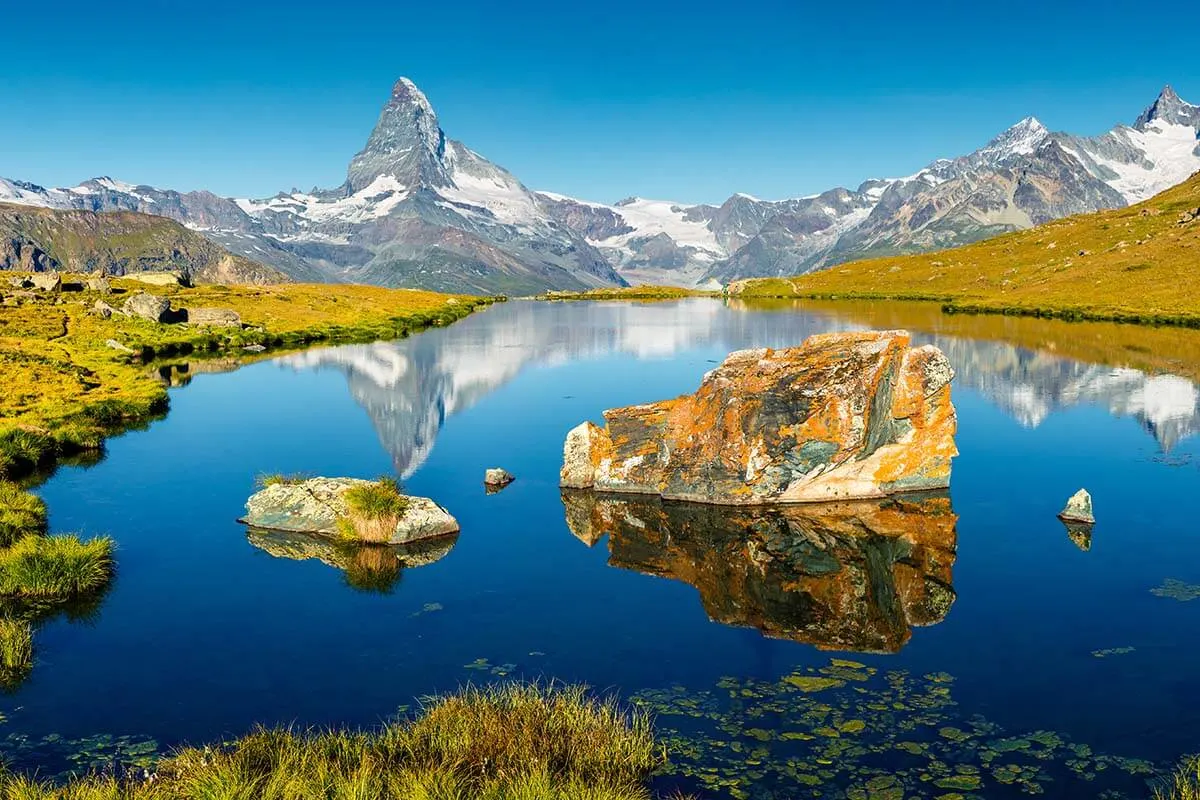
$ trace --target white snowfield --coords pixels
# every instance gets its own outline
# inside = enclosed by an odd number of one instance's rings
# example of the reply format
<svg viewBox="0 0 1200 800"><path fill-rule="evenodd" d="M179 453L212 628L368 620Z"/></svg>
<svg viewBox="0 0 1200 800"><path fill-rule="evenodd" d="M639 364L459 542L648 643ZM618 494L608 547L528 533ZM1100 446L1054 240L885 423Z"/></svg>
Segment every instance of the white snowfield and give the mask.
<svg viewBox="0 0 1200 800"><path fill-rule="evenodd" d="M334 221L353 223L364 222L386 216L391 210L408 196L408 189L393 176L385 175L377 178L370 184L359 191L346 197L335 199L323 199L310 194L300 193L279 196L265 200L236 199L235 203L251 217L258 217L268 213L291 213L306 222L319 223Z"/></svg>
<svg viewBox="0 0 1200 800"><path fill-rule="evenodd" d="M1131 204L1144 200L1182 182L1200 169L1200 134L1190 126L1153 120L1142 131L1121 126L1109 135L1126 141L1143 156L1140 162L1129 163L1093 156L1095 161L1115 173L1117 178L1101 177Z"/></svg>

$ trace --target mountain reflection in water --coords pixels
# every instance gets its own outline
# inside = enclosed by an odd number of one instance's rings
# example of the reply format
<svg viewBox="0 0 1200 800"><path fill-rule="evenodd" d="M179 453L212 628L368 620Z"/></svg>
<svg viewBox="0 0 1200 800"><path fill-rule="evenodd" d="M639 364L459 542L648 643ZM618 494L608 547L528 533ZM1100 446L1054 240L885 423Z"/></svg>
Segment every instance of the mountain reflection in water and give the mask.
<svg viewBox="0 0 1200 800"><path fill-rule="evenodd" d="M696 587L708 618L723 624L755 628L768 636L812 644L821 649L890 653L899 651L911 636L911 627L936 624L946 616L955 598L951 575L957 546L956 521L948 495L941 493L878 500L765 507L733 507L663 501L658 498L566 490L562 496L570 532L590 547L608 535L609 565L682 581Z"/></svg>
<svg viewBox="0 0 1200 800"><path fill-rule="evenodd" d="M446 419L511 381L525 368L622 354L647 359L672 357L690 349L717 347L729 351L751 347L792 347L811 334L882 326L853 314L854 304L846 304L846 313L798 306L784 313L755 313L751 306L730 307L715 299L699 298L663 303L564 303L509 301L449 326L396 342L314 349L277 359L280 364L293 369L335 369L345 373L352 396L367 411L400 476L408 477L425 462ZM1035 427L1056 411L1085 403L1103 406L1115 415L1134 417L1165 451L1200 430L1200 393L1191 380L1171 374L1152 375L1129 367L1092 364L1044 351L968 336L927 335L911 324L916 344L936 343L948 355L957 373L956 387L974 390L1024 426ZM1059 323L1083 335L1087 323ZM1029 320L1028 325L1046 325L1045 321Z"/></svg>

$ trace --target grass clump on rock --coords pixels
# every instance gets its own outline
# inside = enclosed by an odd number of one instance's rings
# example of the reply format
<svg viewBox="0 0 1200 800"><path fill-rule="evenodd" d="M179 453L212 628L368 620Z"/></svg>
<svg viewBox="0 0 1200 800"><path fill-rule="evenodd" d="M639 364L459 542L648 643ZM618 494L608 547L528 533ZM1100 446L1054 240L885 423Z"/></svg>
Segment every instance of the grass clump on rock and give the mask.
<svg viewBox="0 0 1200 800"><path fill-rule="evenodd" d="M313 476L303 473L294 473L290 474L282 473L266 473L256 477L256 484L258 488L263 489L276 485L284 485L288 486L301 484Z"/></svg>
<svg viewBox="0 0 1200 800"><path fill-rule="evenodd" d="M104 798L108 800L181 800L185 798L254 798L258 800L291 800L295 798L330 798L440 800L649 800L645 779L663 760L662 750L654 741L648 718L639 712L627 713L614 703L593 698L583 688L516 684L484 689L470 688L428 701L419 716L370 731L297 732L289 729L260 729L227 746L182 750L160 762L152 779L119 780L108 776L81 777L62 787L19 776L0 777L0 796L36 800L55 798Z"/></svg>
<svg viewBox="0 0 1200 800"><path fill-rule="evenodd" d="M409 508L410 500L405 496L399 483L394 478L382 477L373 482L357 485L347 489L343 497L350 513L337 521L338 529L343 538L370 543L387 543L391 538L397 524Z"/></svg>

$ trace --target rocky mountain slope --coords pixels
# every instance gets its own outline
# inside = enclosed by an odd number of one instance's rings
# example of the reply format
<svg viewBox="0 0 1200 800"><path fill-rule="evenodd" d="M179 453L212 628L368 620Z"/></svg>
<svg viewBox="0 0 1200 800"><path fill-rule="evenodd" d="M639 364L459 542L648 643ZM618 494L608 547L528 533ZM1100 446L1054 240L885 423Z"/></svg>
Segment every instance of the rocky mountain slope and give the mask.
<svg viewBox="0 0 1200 800"><path fill-rule="evenodd" d="M739 193L719 205L692 205L632 198L610 205L528 190L516 177L446 135L429 100L410 80L398 80L363 150L352 158L344 184L332 189L285 193L259 200L222 198L208 192L180 192L98 178L65 190L0 179L0 202L92 211L140 211L176 220L236 254L260 261L303 281L348 281L460 291L526 293L549 289L579 289L644 282L690 285L726 283L737 278L794 275L859 258L943 249L1077 213L1120 207L1143 200L1200 170L1200 108L1185 102L1168 86L1135 121L1093 138L1051 132L1033 117L1021 121L970 155L936 161L907 177L869 180L854 188L837 188L809 197L767 202Z"/></svg>
<svg viewBox="0 0 1200 800"><path fill-rule="evenodd" d="M178 221L235 252L271 265L302 281L332 280L482 293L532 293L546 288L578 289L625 284L605 258L580 235L544 211L541 200L511 174L445 135L427 98L410 80L398 80L363 150L352 158L345 183L335 189L285 193L261 200L221 198L207 192L178 192L122 183L103 177L66 190L0 180L0 200L59 208L84 208L96 211L131 210L161 215Z"/></svg>
<svg viewBox="0 0 1200 800"><path fill-rule="evenodd" d="M0 269L31 271L101 272L116 276L145 271L176 271L194 282L230 284L262 284L286 282L288 278L278 271L245 257L232 254L194 232L171 220L133 212L99 213L88 211L67 211L0 203Z"/></svg>
<svg viewBox="0 0 1200 800"><path fill-rule="evenodd" d="M812 197L766 202L738 193L718 207L631 199L610 207L546 194L548 207L557 218L579 231L614 262L625 276L667 283L727 282L738 278L794 275L859 258L943 249L1078 213L1122 207L1145 199L1186 179L1200 167L1200 108L1185 102L1168 86L1130 127L1119 125L1102 136L1089 138L1051 132L1033 117L1022 120L973 153L953 159L941 159L908 177L869 180L854 189L836 188Z"/></svg>

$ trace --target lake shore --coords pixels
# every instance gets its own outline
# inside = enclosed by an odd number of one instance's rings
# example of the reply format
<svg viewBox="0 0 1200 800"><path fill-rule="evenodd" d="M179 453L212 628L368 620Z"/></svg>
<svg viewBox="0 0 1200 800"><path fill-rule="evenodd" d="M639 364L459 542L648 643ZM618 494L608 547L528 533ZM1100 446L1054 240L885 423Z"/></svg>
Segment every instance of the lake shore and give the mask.
<svg viewBox="0 0 1200 800"><path fill-rule="evenodd" d="M834 265L819 271L793 277L747 279L730 283L726 294L739 298L761 298L930 301L940 303L946 313L1016 315L1060 319L1200 327L1200 278L1194 266L1200 250L1200 224L1194 212L1200 204L1200 174L1146 201L1128 207L1065 218L957 248L909 255L890 253L873 258Z"/></svg>
<svg viewBox="0 0 1200 800"><path fill-rule="evenodd" d="M15 478L52 468L61 458L101 452L105 438L163 416L168 408L167 387L147 365L155 359L182 355L255 357L261 353L312 346L397 339L427 328L449 325L500 298L450 295L424 291L349 285L288 284L273 286L201 286L197 288L149 286L134 280L112 279L110 294L89 290L80 278L75 291L28 293L0 310L0 380L7 389L0 401L0 477ZM171 301L173 308L218 308L238 314L241 325L213 327L158 323L119 314L104 316L95 311L96 303L118 304L144 290Z"/></svg>

